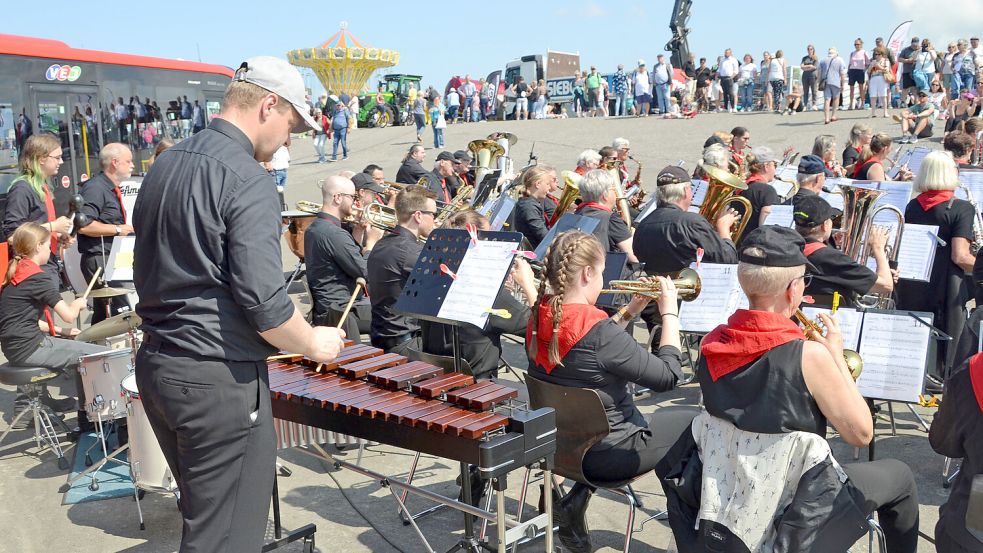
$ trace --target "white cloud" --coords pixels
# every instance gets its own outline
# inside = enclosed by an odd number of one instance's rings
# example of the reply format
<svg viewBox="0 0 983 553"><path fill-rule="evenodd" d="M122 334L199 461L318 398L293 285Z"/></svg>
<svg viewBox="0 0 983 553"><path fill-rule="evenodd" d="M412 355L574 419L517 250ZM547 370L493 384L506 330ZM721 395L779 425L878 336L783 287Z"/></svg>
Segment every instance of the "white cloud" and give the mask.
<svg viewBox="0 0 983 553"><path fill-rule="evenodd" d="M607 16L607 12L602 6L597 3L592 1L587 3L584 9L584 16L591 18L601 18Z"/></svg>
<svg viewBox="0 0 983 553"><path fill-rule="evenodd" d="M921 0L891 0L897 19L897 23L910 19L913 20L911 31L912 35L930 39L937 48L948 41L960 38L966 38L979 33L983 27L983 3L978 0L949 0L943 4Z"/></svg>

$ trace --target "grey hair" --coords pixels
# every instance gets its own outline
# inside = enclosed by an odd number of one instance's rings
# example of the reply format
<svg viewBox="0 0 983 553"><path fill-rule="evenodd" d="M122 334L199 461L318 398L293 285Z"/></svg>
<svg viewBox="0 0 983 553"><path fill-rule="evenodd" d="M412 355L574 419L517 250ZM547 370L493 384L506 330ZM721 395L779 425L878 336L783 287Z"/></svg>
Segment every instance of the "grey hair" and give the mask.
<svg viewBox="0 0 983 553"><path fill-rule="evenodd" d="M835 136L827 134L820 134L815 139L812 154L820 157L821 158L825 158L825 153L833 152L835 145Z"/></svg>
<svg viewBox="0 0 983 553"><path fill-rule="evenodd" d="M849 140L849 144L854 147L859 146L864 135L869 133L873 134L873 130L871 126L861 123L857 123L851 128Z"/></svg>
<svg viewBox="0 0 983 553"><path fill-rule="evenodd" d="M119 158L123 152L129 150L128 146L121 143L116 142L107 144L99 151L99 161L100 167L104 170L110 166L113 160Z"/></svg>
<svg viewBox="0 0 983 553"><path fill-rule="evenodd" d="M629 140L621 137L616 137L612 143L612 147L617 150L624 147L628 147L630 144Z"/></svg>
<svg viewBox="0 0 983 553"><path fill-rule="evenodd" d="M600 169L595 169L587 172L579 186L579 193L584 202L595 202L600 200L604 193L617 183L615 178L609 171Z"/></svg>
<svg viewBox="0 0 983 553"><path fill-rule="evenodd" d="M737 269L739 283L749 299L769 297L773 297L784 292L792 281L804 273L805 265L790 267L772 267L740 262Z"/></svg>
<svg viewBox="0 0 983 553"><path fill-rule="evenodd" d="M728 150L723 146L719 144L714 144L704 149L703 156L703 164L708 165L727 170L729 161L731 156Z"/></svg>
<svg viewBox="0 0 983 553"><path fill-rule="evenodd" d="M800 173L796 175L796 179L800 187L805 187L815 182L822 173L812 174L804 174Z"/></svg>
<svg viewBox="0 0 983 553"><path fill-rule="evenodd" d="M600 154L597 151L590 149L583 151L578 157L577 162L577 166L585 166L590 163L596 164L600 162L601 158Z"/></svg>
<svg viewBox="0 0 983 553"><path fill-rule="evenodd" d="M657 186L657 200L659 204L671 203L675 203L683 199L686 193L686 187L691 185L691 183L685 182Z"/></svg>
<svg viewBox="0 0 983 553"><path fill-rule="evenodd" d="M958 168L950 152L942 151L934 151L925 156L922 162L918 173L913 180L913 191L918 194L931 190L953 190L959 186L958 177Z"/></svg>

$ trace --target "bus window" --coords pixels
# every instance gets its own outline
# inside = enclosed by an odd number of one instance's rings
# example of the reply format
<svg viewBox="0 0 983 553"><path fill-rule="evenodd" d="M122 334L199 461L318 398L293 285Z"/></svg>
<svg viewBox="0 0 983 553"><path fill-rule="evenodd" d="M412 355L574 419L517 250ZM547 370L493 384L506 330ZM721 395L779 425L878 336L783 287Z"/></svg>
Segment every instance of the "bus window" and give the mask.
<svg viewBox="0 0 983 553"><path fill-rule="evenodd" d="M210 123L219 113L221 109L221 104L219 99L206 99L206 104L207 123Z"/></svg>

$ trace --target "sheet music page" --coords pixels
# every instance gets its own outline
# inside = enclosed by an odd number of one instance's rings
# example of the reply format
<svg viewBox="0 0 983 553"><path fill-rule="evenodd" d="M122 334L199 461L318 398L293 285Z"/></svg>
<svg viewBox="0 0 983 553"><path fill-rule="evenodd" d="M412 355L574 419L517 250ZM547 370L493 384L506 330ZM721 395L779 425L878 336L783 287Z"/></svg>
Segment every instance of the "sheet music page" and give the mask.
<svg viewBox="0 0 983 553"><path fill-rule="evenodd" d="M501 196L494 204L491 217L490 226L490 231L500 231L511 214L517 204L516 200L509 196Z"/></svg>
<svg viewBox="0 0 983 553"><path fill-rule="evenodd" d="M742 298L746 302L746 297L740 288L737 278L737 265L702 263L698 269L694 263L691 267L699 273L701 280L701 291L699 297L691 302L683 302L680 311L680 324L682 330L690 332L709 332L718 325L726 323L727 319L740 307Z"/></svg>
<svg viewBox="0 0 983 553"><path fill-rule="evenodd" d="M642 208L636 220L636 224L641 222L654 211L657 207L658 202L657 199L657 194L653 193L651 198Z"/></svg>
<svg viewBox="0 0 983 553"><path fill-rule="evenodd" d="M779 179L790 182L795 181L798 173L798 165L786 165L784 166L780 166L776 168L776 180Z"/></svg>
<svg viewBox="0 0 983 553"><path fill-rule="evenodd" d="M105 278L106 282L115 281L133 281L133 261L134 257L135 235L113 237L111 251L106 265Z"/></svg>
<svg viewBox="0 0 983 553"><path fill-rule="evenodd" d="M839 325L843 339L845 348L858 351L864 313L852 308L839 308L834 316ZM805 315L812 320L819 321L818 314L823 313L830 314L832 309L807 306L803 306L802 310Z"/></svg>
<svg viewBox="0 0 983 553"><path fill-rule="evenodd" d="M897 259L900 278L926 282L930 281L936 250L938 246L937 236L939 227L934 225L905 224ZM873 270L877 270L875 261L871 256L866 265ZM893 243L893 231L888 241L889 245Z"/></svg>
<svg viewBox="0 0 983 553"><path fill-rule="evenodd" d="M769 214L764 224L771 225L775 225L790 228L793 226L793 205L773 205Z"/></svg>
<svg viewBox="0 0 983 553"><path fill-rule="evenodd" d="M922 391L927 357L929 352L930 328L917 321L905 312L867 312L864 317L859 351L864 363L863 372L856 383L863 397L915 403ZM927 322L932 323L932 315L926 313L917 315Z"/></svg>
<svg viewBox="0 0 983 553"><path fill-rule="evenodd" d="M917 147L911 150L910 156L907 161L908 169L911 173L917 175L919 171L922 161L931 150L929 148L921 147Z"/></svg>
<svg viewBox="0 0 983 553"><path fill-rule="evenodd" d="M691 179L691 185L693 193L692 205L701 206L707 193L708 183L707 181L696 179Z"/></svg>
<svg viewBox="0 0 983 553"><path fill-rule="evenodd" d="M508 242L479 240L470 245L443 302L437 316L443 318L472 324L480 328L484 327L495 299L511 267L514 252L519 246L519 242Z"/></svg>
<svg viewBox="0 0 983 553"><path fill-rule="evenodd" d="M955 197L965 200L969 200L962 186L969 187L975 202L980 202L983 198L983 170L969 169L960 169L958 180L961 186L955 190Z"/></svg>
<svg viewBox="0 0 983 553"><path fill-rule="evenodd" d="M788 196L794 185L790 182L782 181L776 179L769 183L777 192L780 198L784 198Z"/></svg>
<svg viewBox="0 0 983 553"><path fill-rule="evenodd" d="M887 192L883 195L875 202L875 207L879 207L883 205L891 205L898 208L903 214L912 194L912 183L901 181L884 181L876 184L876 189Z"/></svg>
<svg viewBox="0 0 983 553"><path fill-rule="evenodd" d="M820 196L824 199L829 203L831 207L842 211L843 205L843 198L841 194L837 191L833 192L824 192L820 192Z"/></svg>

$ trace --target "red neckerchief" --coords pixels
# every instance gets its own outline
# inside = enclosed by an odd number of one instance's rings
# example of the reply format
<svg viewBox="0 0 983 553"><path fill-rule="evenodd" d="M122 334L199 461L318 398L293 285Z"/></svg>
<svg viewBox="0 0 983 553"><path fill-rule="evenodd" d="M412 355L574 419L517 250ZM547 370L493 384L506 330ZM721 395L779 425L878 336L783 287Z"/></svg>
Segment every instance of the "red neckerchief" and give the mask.
<svg viewBox="0 0 983 553"><path fill-rule="evenodd" d="M919 194L916 198L925 213L938 205L948 201L954 197L954 192L951 190L930 190Z"/></svg>
<svg viewBox="0 0 983 553"><path fill-rule="evenodd" d="M54 203L53 202L53 197L46 183L43 184L44 197L47 219L48 222L52 222L56 219ZM52 232L50 238L50 248L53 254L58 254L58 238L54 232Z"/></svg>
<svg viewBox="0 0 983 553"><path fill-rule="evenodd" d="M756 182L759 182L767 184L763 175L761 174L753 174L748 177L745 182L749 184Z"/></svg>
<svg viewBox="0 0 983 553"><path fill-rule="evenodd" d="M605 206L596 202L584 202L577 207L576 212L579 213L583 210L589 207L592 207L611 213L612 209Z"/></svg>
<svg viewBox="0 0 983 553"><path fill-rule="evenodd" d="M828 246L821 242L809 242L804 245L803 252L806 257L810 256L817 251Z"/></svg>
<svg viewBox="0 0 983 553"><path fill-rule="evenodd" d="M805 336L800 328L790 319L777 313L739 309L728 320L727 324L718 326L705 337L701 346L701 352L705 357L709 371L713 381L753 362L769 350L795 340L804 340Z"/></svg>
<svg viewBox="0 0 983 553"><path fill-rule="evenodd" d="M564 304L559 328L558 342L559 354L561 359L599 322L609 318L606 313L592 305L582 304ZM553 334L553 327L552 310L549 305L549 296L545 296L538 306L538 331L534 337L532 333L532 325L527 326L526 340L527 344L531 343L535 338L537 347L537 354L534 362L545 369L546 373L550 374L555 367L549 360L548 350Z"/></svg>
<svg viewBox="0 0 983 553"><path fill-rule="evenodd" d="M114 184L113 190L118 200L121 213L124 225L126 222L126 213L121 193L120 188Z"/></svg>
<svg viewBox="0 0 983 553"><path fill-rule="evenodd" d="M29 259L22 259L18 261L16 269L12 279L11 280L11 284L15 286L19 284L30 277L43 272L41 268L33 261Z"/></svg>
<svg viewBox="0 0 983 553"><path fill-rule="evenodd" d="M580 174L578 175L584 176L588 170L585 166L577 166L575 169L575 173Z"/></svg>
<svg viewBox="0 0 983 553"><path fill-rule="evenodd" d="M976 353L970 360L968 369L972 386L981 411L983 411L983 353Z"/></svg>
<svg viewBox="0 0 983 553"><path fill-rule="evenodd" d="M451 198L449 194L448 189L446 185L446 178L441 178L441 186L444 196L444 201L447 205L451 203Z"/></svg>

